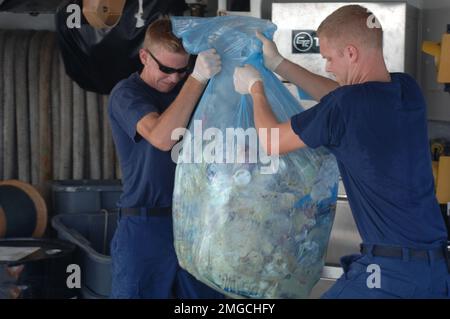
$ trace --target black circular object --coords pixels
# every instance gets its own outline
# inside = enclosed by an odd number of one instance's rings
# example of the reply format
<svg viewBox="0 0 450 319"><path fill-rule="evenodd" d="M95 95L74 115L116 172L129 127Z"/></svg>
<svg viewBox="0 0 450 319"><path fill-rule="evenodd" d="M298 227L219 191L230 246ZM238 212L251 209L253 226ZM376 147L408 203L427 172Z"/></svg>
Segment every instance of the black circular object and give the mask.
<svg viewBox="0 0 450 319"><path fill-rule="evenodd" d="M1 205L0 206L0 238L1 238L5 237L6 233L6 216L4 211Z"/></svg>
<svg viewBox="0 0 450 319"><path fill-rule="evenodd" d="M0 238L4 237L8 238L31 237L41 237L45 232L47 224L47 209L45 201L36 189L32 185L16 180L7 180L5 181L0 181L0 204L1 208L0 215Z"/></svg>
<svg viewBox="0 0 450 319"><path fill-rule="evenodd" d="M0 202L4 211L8 214L7 216L6 237L24 237L31 236L35 228L36 222L36 216L34 204L33 202L25 192L11 185L0 185Z"/></svg>
<svg viewBox="0 0 450 319"><path fill-rule="evenodd" d="M0 261L0 265L4 264L10 267L24 265L23 269L18 277L16 285L27 288L22 291L21 299L60 299L75 298L79 296L79 289L75 288L70 289L67 285L67 279L72 274L67 272L70 265L74 264L74 254L76 246L71 242L56 239L13 238L15 239L0 239L0 247L39 247L39 250L17 261Z"/></svg>

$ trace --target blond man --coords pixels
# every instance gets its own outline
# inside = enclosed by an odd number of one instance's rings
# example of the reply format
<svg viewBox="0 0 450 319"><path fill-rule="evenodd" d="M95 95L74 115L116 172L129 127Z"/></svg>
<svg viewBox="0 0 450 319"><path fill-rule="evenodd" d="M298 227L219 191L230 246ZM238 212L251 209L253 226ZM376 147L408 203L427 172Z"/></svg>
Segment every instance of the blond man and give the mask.
<svg viewBox="0 0 450 319"><path fill-rule="evenodd" d="M271 143L278 143L280 153L286 153L307 146L313 148L324 146L335 155L357 227L362 238L361 254L342 257L343 275L323 297L328 298L409 298L448 297L450 293L450 279L446 257L447 232L435 197L427 133L426 105L420 89L412 77L403 73L389 73L383 58L383 31L381 27L373 27L373 15L366 8L356 5L349 5L340 8L325 19L317 30L320 42L320 53L326 61L326 71L334 76L334 80L317 75L283 58L279 53L274 43L260 34L257 35L263 43L264 62L266 67L302 88L319 102L312 108L294 116L288 122L279 123L273 114L266 98L264 84L258 71L249 65L235 70L234 78L235 88L240 94L250 94L253 100L255 124L257 128L279 128L279 141L267 141L267 152L271 153Z"/></svg>
<svg viewBox="0 0 450 319"><path fill-rule="evenodd" d="M111 93L108 109L113 136L120 162L122 172L123 192L117 204L120 210L118 226L111 243L112 269L112 298L221 298L221 295L198 281L179 266L173 243L172 214L172 198L176 164L172 160L170 150L177 141L171 140L171 134L174 129L186 126L193 111L209 79L221 70L221 60L217 53L212 49L199 54L192 72L190 74L190 57L184 49L180 40L173 35L170 20L166 18L161 18L152 23L148 28L143 46L139 54L143 67L142 72L133 74L118 84Z"/></svg>

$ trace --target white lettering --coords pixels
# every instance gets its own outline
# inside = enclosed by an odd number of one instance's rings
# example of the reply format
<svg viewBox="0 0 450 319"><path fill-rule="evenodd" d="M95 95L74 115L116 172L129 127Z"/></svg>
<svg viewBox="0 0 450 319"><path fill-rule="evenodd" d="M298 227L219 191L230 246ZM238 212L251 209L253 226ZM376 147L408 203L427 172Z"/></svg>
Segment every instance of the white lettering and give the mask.
<svg viewBox="0 0 450 319"><path fill-rule="evenodd" d="M371 273L368 277L366 281L367 287L370 289L377 288L381 288L381 270L379 265L375 264L368 265L366 272Z"/></svg>
<svg viewBox="0 0 450 319"><path fill-rule="evenodd" d="M214 163L221 164L225 162L229 164L233 163L248 163L257 164L258 162L264 165L260 169L261 174L277 174L279 167L279 128L270 129L271 157L265 151L266 147L262 147L261 143L267 143L267 136L268 132L266 128L259 129L260 143L258 143L258 135L256 129L251 127L245 130L242 128L225 128L225 141L223 131L217 128L208 128L203 132L202 120L195 120L193 127L193 137L189 130L182 128L178 128L172 131L171 139L175 141L183 137L183 140L178 142L172 149L171 155L172 159L175 163ZM224 154L224 144L225 146L225 157ZM203 142L206 142L204 147Z"/></svg>
<svg viewBox="0 0 450 319"><path fill-rule="evenodd" d="M67 265L66 272L70 274L66 280L66 284L69 289L77 288L81 288L81 270L79 265L73 264Z"/></svg>
<svg viewBox="0 0 450 319"><path fill-rule="evenodd" d="M67 27L71 29L76 28L81 28L81 9L79 5L75 4L69 4L71 5L67 6L66 11L67 13L71 13L68 17L66 21L66 23Z"/></svg>

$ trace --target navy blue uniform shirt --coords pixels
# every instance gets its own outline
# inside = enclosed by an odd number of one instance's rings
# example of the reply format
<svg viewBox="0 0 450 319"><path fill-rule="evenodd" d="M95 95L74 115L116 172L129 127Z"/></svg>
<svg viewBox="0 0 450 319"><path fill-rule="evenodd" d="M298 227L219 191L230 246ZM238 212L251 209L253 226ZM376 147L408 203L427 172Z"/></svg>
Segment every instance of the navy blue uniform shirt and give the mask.
<svg viewBox="0 0 450 319"><path fill-rule="evenodd" d="M326 146L336 157L341 175L357 227L364 243L394 245L415 248L427 248L439 246L446 242L447 236L445 225L435 196L427 129L426 106L422 93L413 78L405 74L393 73L390 82L370 82L340 87L322 98L316 106L292 117L291 122L292 130L310 147Z"/></svg>
<svg viewBox="0 0 450 319"><path fill-rule="evenodd" d="M123 80L116 85L110 96L108 110L112 132L120 162L122 173L123 191L117 207L145 207L149 208L168 207L172 205L172 199L176 165L171 158L171 152L161 151L153 146L136 132L136 125L144 116L152 112L162 113L171 104L178 94L184 82L182 80L170 93L162 93L147 85L140 77L138 73L134 73L127 79Z"/></svg>

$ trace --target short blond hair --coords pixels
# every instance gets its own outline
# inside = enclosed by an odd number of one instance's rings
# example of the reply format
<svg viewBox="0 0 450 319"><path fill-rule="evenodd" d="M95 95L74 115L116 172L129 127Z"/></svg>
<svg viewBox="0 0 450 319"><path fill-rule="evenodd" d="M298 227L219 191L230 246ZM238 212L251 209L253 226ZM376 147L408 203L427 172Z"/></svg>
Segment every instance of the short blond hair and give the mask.
<svg viewBox="0 0 450 319"><path fill-rule="evenodd" d="M143 47L148 49L156 47L162 47L170 52L177 53L186 53L181 40L174 35L172 31L172 26L170 18L165 16L158 19L153 22L148 26L144 40Z"/></svg>
<svg viewBox="0 0 450 319"><path fill-rule="evenodd" d="M317 31L318 36L326 38L341 47L350 44L362 46L369 48L377 48L382 49L383 42L383 31L381 26L376 19L375 15L366 8L358 5L347 5L338 9L328 16L320 25Z"/></svg>

